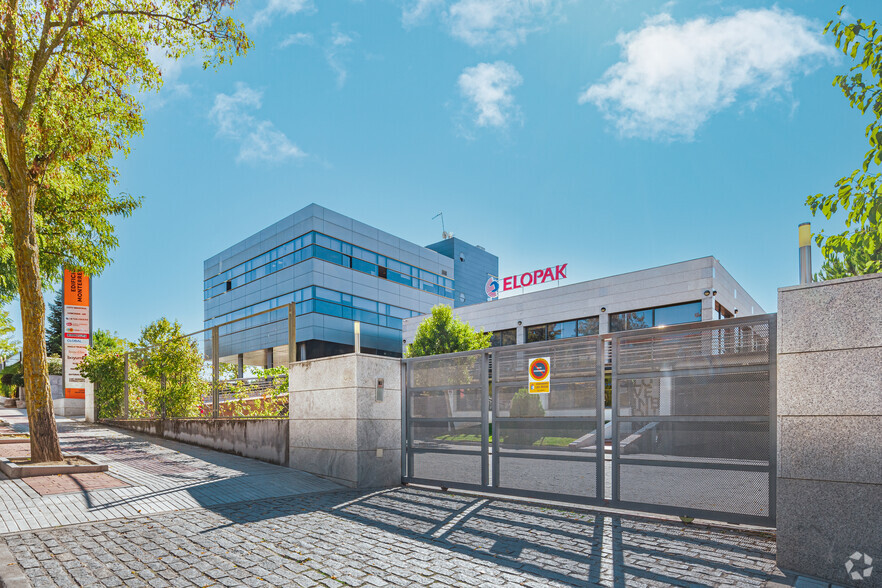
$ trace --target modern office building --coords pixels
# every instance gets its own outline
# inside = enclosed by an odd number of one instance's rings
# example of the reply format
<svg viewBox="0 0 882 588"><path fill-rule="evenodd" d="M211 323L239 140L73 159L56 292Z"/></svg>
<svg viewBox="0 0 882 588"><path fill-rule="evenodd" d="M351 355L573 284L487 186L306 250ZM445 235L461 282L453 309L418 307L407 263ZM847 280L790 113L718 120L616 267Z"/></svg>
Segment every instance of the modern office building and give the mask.
<svg viewBox="0 0 882 588"><path fill-rule="evenodd" d="M597 334L659 326L760 314L766 312L723 267L713 256L528 293L455 309L455 314L475 328L493 332L493 345L498 346ZM423 317L404 318L403 345L411 342ZM530 274L524 274L521 278L530 278Z"/></svg>
<svg viewBox="0 0 882 588"><path fill-rule="evenodd" d="M403 320L425 314L437 303L459 306L486 300L485 287L488 277L498 275L498 257L452 236L425 248L317 205L312 204L204 261L204 316L206 328L290 303L296 302L298 359L325 357L354 351L354 323L359 322L361 352L400 357ZM281 365L287 360L287 310L279 310L220 328L219 354L223 362L258 366Z"/></svg>

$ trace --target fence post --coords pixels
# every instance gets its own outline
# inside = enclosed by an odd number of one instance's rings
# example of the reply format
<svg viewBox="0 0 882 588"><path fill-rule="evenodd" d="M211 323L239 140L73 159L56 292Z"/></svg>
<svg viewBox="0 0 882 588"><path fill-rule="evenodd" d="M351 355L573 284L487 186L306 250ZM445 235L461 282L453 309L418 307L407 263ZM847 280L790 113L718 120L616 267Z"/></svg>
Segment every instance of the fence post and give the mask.
<svg viewBox="0 0 882 588"><path fill-rule="evenodd" d="M166 406L165 392L166 388L166 375L163 373L161 376L160 385L161 383L161 391L162 393L160 397L160 419L165 420L167 415Z"/></svg>
<svg viewBox="0 0 882 588"><path fill-rule="evenodd" d="M219 328L215 325L212 329L212 418L218 419L219 415Z"/></svg>
<svg viewBox="0 0 882 588"><path fill-rule="evenodd" d="M129 405L129 393L130 389L129 382L129 353L126 351L124 358L124 378L122 415L124 419L128 419L130 414Z"/></svg>
<svg viewBox="0 0 882 588"><path fill-rule="evenodd" d="M297 361L296 350L297 352L296 327L296 303L292 302L288 304L288 363L289 365Z"/></svg>

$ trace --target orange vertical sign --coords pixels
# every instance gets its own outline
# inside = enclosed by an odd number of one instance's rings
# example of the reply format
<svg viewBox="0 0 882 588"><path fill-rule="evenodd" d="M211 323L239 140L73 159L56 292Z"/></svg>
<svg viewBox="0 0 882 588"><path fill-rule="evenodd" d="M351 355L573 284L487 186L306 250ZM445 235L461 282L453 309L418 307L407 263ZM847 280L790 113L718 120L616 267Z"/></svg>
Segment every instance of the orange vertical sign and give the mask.
<svg viewBox="0 0 882 588"><path fill-rule="evenodd" d="M80 271L73 271L65 269L63 285L64 296L63 336L64 372L64 382L65 398L85 399L85 379L79 372L78 365L89 349L91 336L90 295L89 276Z"/></svg>

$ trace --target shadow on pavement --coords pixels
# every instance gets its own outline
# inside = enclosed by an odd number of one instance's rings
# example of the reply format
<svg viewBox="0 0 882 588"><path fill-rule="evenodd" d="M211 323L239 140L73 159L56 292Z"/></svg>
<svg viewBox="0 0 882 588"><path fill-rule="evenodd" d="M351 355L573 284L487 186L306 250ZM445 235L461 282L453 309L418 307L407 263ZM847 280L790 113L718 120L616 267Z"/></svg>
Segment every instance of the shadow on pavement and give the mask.
<svg viewBox="0 0 882 588"><path fill-rule="evenodd" d="M410 487L367 493L350 491L221 506L211 509L231 521L225 527L283 517L292 517L320 510L350 522L368 526L413 540L533 575L545 580L579 585L605 583L621 586L640 580L677 586L718 585L722 577L749 585L763 585L775 566L774 540L765 535L712 527L685 527L679 523L633 517L570 511L474 496L457 495Z"/></svg>

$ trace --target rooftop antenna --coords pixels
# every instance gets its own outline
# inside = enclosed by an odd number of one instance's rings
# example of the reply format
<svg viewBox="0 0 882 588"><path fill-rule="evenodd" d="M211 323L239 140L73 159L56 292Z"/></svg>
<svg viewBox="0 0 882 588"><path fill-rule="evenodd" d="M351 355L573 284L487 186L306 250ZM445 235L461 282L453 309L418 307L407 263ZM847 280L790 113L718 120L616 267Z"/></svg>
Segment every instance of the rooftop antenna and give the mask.
<svg viewBox="0 0 882 588"><path fill-rule="evenodd" d="M433 217L432 216L432 221L441 216L442 228L442 239L448 239L453 237L453 233L447 233L444 222L443 212L440 212Z"/></svg>

